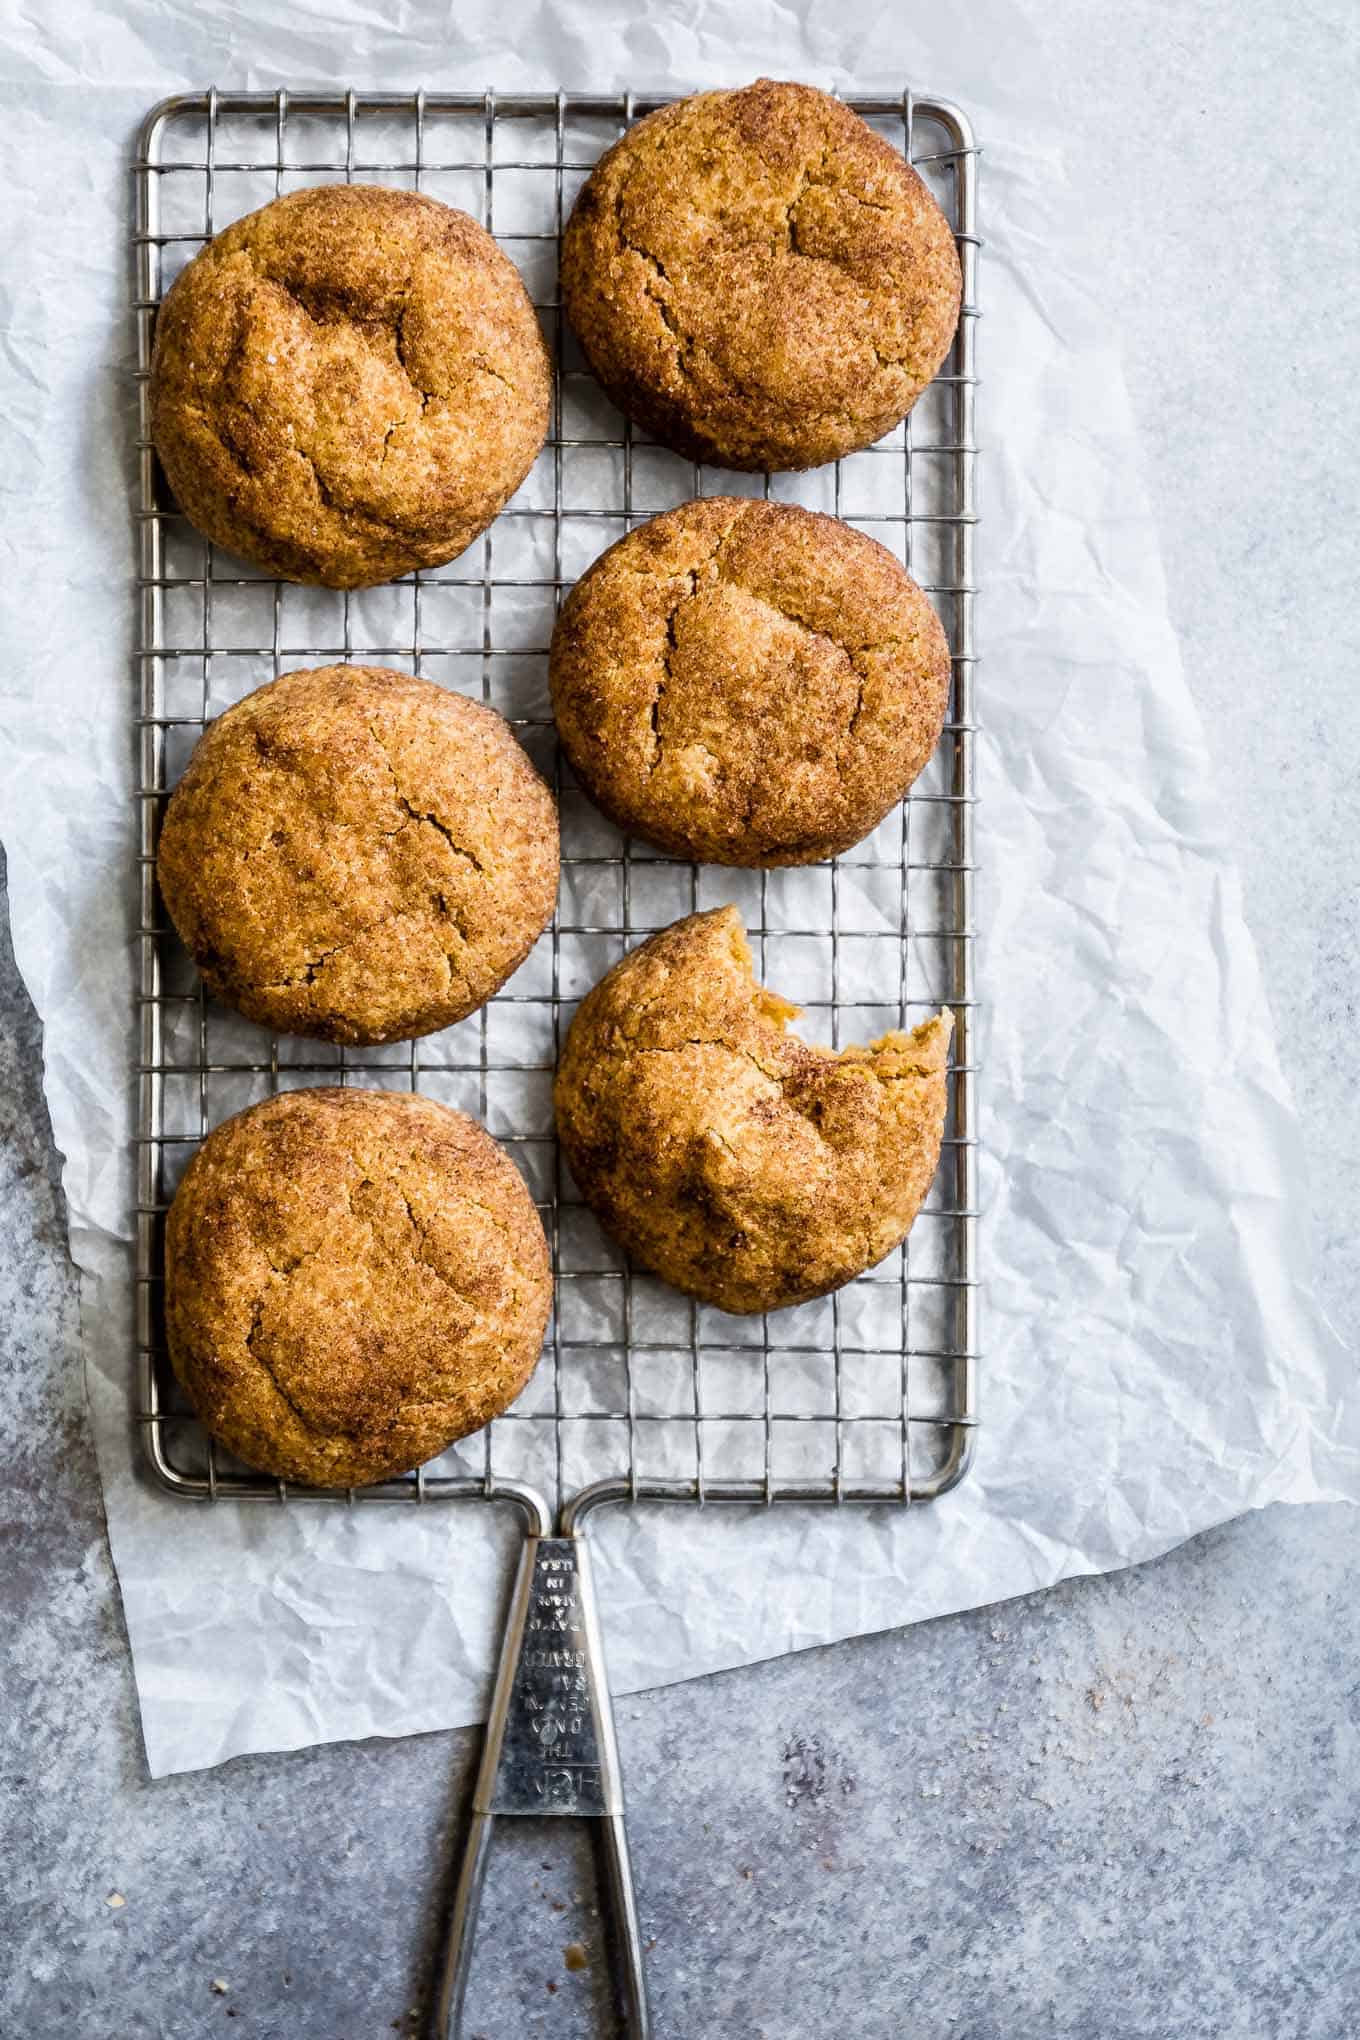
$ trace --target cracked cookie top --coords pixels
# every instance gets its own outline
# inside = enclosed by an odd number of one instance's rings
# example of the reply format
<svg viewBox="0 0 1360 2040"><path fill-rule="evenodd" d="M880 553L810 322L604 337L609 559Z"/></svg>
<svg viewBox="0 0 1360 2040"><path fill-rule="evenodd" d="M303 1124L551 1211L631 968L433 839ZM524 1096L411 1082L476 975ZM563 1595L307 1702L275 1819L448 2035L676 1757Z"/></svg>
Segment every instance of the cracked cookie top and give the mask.
<svg viewBox="0 0 1360 2040"><path fill-rule="evenodd" d="M376 1043L424 1035L451 1024L483 1004L520 964L554 912L559 858L556 804L505 722L493 709L416 677L375 667L337 666L291 673L253 692L206 728L168 804L158 848L158 876L167 911L213 994L265 1027L344 1043Z"/></svg>
<svg viewBox="0 0 1360 2040"><path fill-rule="evenodd" d="M546 435L552 378L535 312L514 266L482 227L464 214L412 191L333 184L286 194L218 234L171 286L157 318L151 380L151 432L179 507L210 540L290 580L346 588L371 585L455 558L493 520L527 473Z"/></svg>
<svg viewBox="0 0 1360 2040"><path fill-rule="evenodd" d="M827 1293L878 1262L905 1237L936 1170L944 1125L951 1017L943 1012L914 1029L836 1053L806 1044L785 1029L799 1009L757 983L739 915L732 906L688 917L649 939L619 962L586 997L569 1029L555 1085L557 1125L564 1154L586 1203L640 1264L694 1296L737 1314L773 1310Z"/></svg>
<svg viewBox="0 0 1360 2040"><path fill-rule="evenodd" d="M690 501L629 533L596 561L566 600L554 634L550 667L553 707L566 754L585 789L615 822L677 856L728 865L773 866L827 859L865 837L903 796L938 742L949 693L950 657L946 634L924 594L882 546L836 519L789 505L735 498Z"/></svg>
<svg viewBox="0 0 1360 2040"><path fill-rule="evenodd" d="M551 1300L549 1257L540 1220L521 1176L498 1145L467 1116L420 1096L363 1090L307 1089L273 1096L216 1127L190 1163L168 1213L166 1232L166 1324L171 1362L199 1417L233 1453L266 1473L312 1485L356 1485L389 1477L423 1462L502 1412L521 1391L539 1356Z"/></svg>
<svg viewBox="0 0 1360 2040"><path fill-rule="evenodd" d="M563 238L562 284L565 307L595 374L616 404L652 435L694 459L750 470L814 467L874 441L898 424L945 360L958 319L960 266L948 223L920 178L897 151L838 100L807 86L762 80L742 90L700 93L639 120L602 158L577 199Z"/></svg>

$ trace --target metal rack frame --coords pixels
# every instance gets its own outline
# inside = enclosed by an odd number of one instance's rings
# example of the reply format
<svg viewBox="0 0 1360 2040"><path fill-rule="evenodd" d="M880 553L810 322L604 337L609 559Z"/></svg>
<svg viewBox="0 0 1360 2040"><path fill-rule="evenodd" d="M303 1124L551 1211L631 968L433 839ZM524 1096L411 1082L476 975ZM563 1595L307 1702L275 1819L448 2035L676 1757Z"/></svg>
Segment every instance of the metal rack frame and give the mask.
<svg viewBox="0 0 1360 2040"><path fill-rule="evenodd" d="M945 1144L936 1187L907 1246L824 1305L757 1321L754 1345L690 1302L682 1330L649 1337L650 1288L599 1237L580 1261L581 1210L556 1158L550 1120L521 1131L492 1126L529 1173L549 1237L558 1299L539 1390L442 1463L364 1490L303 1490L228 1463L178 1404L159 1322L163 1223L177 1164L236 1103L298 1081L452 1085L485 1122L494 1087L552 1069L578 989L569 944L624 947L704 901L701 872L662 861L588 817L556 752L546 699L498 701L495 676L514 661L545 666L547 643L503 638L501 600L559 600L586 561L567 560L565 538L582 526L595 552L666 504L646 501L639 471L658 453L607 407L571 351L551 257L573 192L609 139L667 99L637 95L208 93L165 100L143 122L135 164L135 309L140 393L137 690L140 838L137 1238L137 1410L147 1469L168 1493L197 1501L512 1502L529 1536L514 1605L522 1628L552 1565L586 1565L582 1528L603 1503L918 1504L945 1494L969 1469L977 1419L978 1310L974 931L976 142L960 110L913 94L849 98L932 182L954 228L964 276L960 328L945 369L897 436L852 461L878 463L871 509L858 506L851 461L836 463L821 504L896 547L943 614L953 653L952 701L936 762L877 836L876 862L851 853L829 864L828 927L789 926L778 914L779 873L719 875L758 884L747 918L762 977L780 944L830 940L830 997L804 1001L829 1018L834 1043L854 1014L905 1026L942 1002L955 1014ZM533 282L554 359L553 424L536 477L460 560L371 594L409 600L410 630L361 616L363 597L312 591L320 621L295 626L289 585L259 578L194 535L165 496L150 441L148 387L155 313L176 257L188 258L232 217L297 184L333 179L399 182L478 212ZM504 709L564 805L563 890L541 990L512 985L458 1030L452 1061L427 1041L402 1046L401 1061L289 1042L252 1028L221 1044L216 1010L191 980L158 905L154 861L159 814L186 747L214 712L215 665L238 660L250 687L293 666L355 657L480 678L481 697ZM504 1791L504 1735L514 1736L513 1619L478 1795L439 2018L456 2024L494 1812L531 1810ZM610 1879L625 1943L630 2030L646 2032L646 2007L606 1695L596 1706L594 1750L603 1785L539 1810L598 1812L606 1822ZM497 1060L495 1015L516 1007L548 1013L540 1064ZM851 916L857 872L896 880L894 926L866 931ZM897 1369L893 1400L859 1410L846 1375L859 1360ZM759 1378L760 1394L735 1409L706 1393L705 1374L722 1361ZM827 1371L830 1392L815 1410L780 1401L779 1369ZM575 1338L569 1293L587 1283L616 1335ZM593 1689L597 1642L586 1576L569 1613ZM618 1362L624 1395L575 1399L592 1361ZM757 1434L758 1465L738 1477L714 1469L725 1444ZM899 1334L857 1342L851 1291ZM662 869L689 891L660 921L647 903ZM582 1480L573 1455L579 1426L603 1426ZM648 1463L652 1444L688 1454L683 1471ZM694 465L679 495L714 493L712 475ZM874 958L874 999L862 994L867 943ZM765 495L809 478L763 477ZM468 620L456 633L439 624L459 606ZM616 477L599 504L601 459ZM893 508L879 507L890 462ZM728 492L753 478L717 475ZM778 1463L792 1437L794 1469Z"/></svg>

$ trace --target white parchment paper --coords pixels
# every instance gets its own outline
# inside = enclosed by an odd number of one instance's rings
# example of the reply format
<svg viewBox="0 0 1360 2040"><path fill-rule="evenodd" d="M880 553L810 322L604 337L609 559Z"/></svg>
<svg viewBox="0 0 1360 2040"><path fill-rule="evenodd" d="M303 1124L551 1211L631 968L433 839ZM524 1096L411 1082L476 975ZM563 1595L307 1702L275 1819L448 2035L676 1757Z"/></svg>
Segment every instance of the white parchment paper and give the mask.
<svg viewBox="0 0 1360 2040"><path fill-rule="evenodd" d="M1310 1304L1295 1213L1301 1159L1199 726L1177 658L1115 339L1082 288L1087 237L1101 231L1068 190L1062 159L1062 89L1023 8L997 0L923 26L894 5L722 4L402 5L73 0L65 9L0 19L2 546L0 803L17 956L45 1024L47 1087L82 1283L87 1379L153 1774L213 1764L240 1752L472 1722L482 1710L513 1526L492 1510L194 1509L153 1496L132 1477L130 1175L133 872L130 487L133 399L126 243L132 134L149 103L174 90L226 85L680 90L773 72L848 91L917 87L964 103L984 140L982 714L985 1423L976 1474L943 1504L911 1513L616 1513L596 1534L612 1684L623 1692L1015 1594L1152 1555L1206 1526L1269 1500L1357 1497L1360 1443L1349 1359Z"/></svg>

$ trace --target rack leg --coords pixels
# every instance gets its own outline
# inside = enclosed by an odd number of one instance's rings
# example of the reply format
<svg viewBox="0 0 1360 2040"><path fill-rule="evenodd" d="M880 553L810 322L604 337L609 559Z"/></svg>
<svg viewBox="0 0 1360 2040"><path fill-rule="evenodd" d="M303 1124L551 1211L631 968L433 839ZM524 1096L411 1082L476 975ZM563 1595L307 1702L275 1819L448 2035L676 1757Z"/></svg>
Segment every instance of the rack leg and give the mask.
<svg viewBox="0 0 1360 2040"><path fill-rule="evenodd" d="M494 1824L494 1815L473 1811L464 1844L443 1964L440 1973L432 2033L439 2040L456 2040L460 2031L475 1940L476 1928Z"/></svg>
<svg viewBox="0 0 1360 2040"><path fill-rule="evenodd" d="M644 1960L624 1816L620 1813L601 1817L600 1832L605 1871L606 1907L614 1939L615 1978L628 2040L650 2040L651 2026L647 1996Z"/></svg>
<svg viewBox="0 0 1360 2040"><path fill-rule="evenodd" d="M433 2040L459 2040L493 1827L497 1816L582 1816L596 1823L603 1861L605 1909L611 1924L625 2040L651 2040L643 1958L625 1827L622 1788L587 1550L579 1533L568 1537L527 1537L513 1593L467 1836L465 1841L436 2002Z"/></svg>

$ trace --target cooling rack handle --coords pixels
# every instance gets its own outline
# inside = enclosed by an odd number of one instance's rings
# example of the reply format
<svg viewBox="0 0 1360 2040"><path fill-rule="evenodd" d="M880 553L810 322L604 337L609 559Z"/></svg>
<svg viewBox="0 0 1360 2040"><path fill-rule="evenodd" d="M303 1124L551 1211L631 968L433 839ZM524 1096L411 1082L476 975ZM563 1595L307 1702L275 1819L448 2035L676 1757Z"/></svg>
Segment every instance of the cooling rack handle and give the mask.
<svg viewBox="0 0 1360 2040"><path fill-rule="evenodd" d="M464 1844L435 2012L434 2040L459 2040L479 1907L495 1820L499 1817L583 1816L595 1825L603 1863L606 1909L613 1931L617 1984L627 2040L651 2040L643 1959L625 1825L622 1786L587 1547L580 1529L569 1537L526 1537L515 1582L468 1830Z"/></svg>

